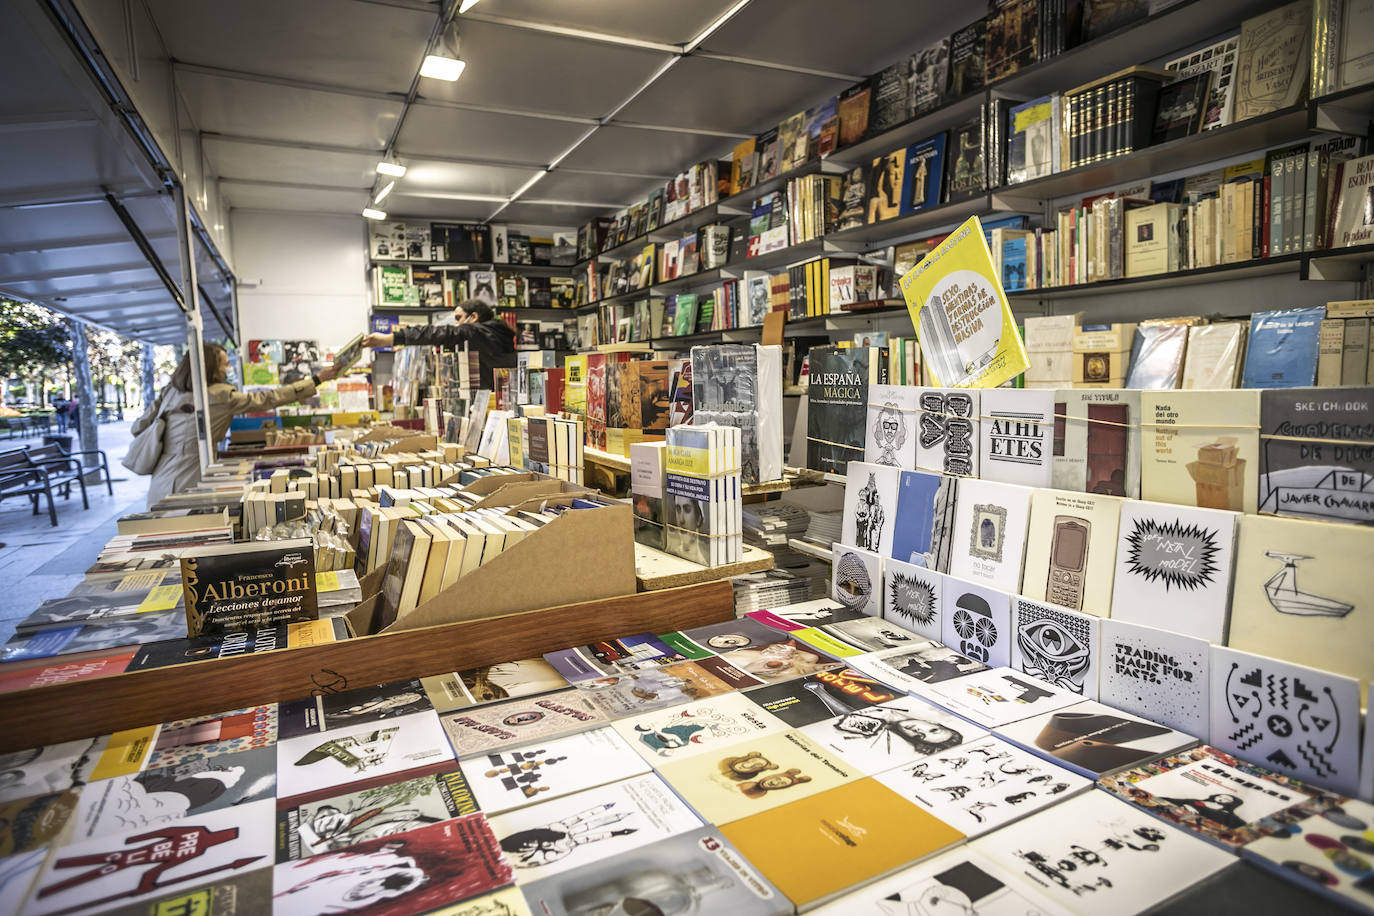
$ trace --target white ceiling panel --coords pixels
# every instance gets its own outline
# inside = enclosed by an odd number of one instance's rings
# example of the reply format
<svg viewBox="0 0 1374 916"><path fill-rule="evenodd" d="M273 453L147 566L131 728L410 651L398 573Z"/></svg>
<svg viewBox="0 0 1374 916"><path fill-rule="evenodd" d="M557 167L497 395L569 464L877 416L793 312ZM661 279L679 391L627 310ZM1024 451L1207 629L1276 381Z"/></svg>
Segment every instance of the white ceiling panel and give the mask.
<svg viewBox="0 0 1374 916"><path fill-rule="evenodd" d="M450 221L483 221L501 204L494 201L467 201L446 199L403 197L393 201L387 201L386 211L390 218Z"/></svg>
<svg viewBox="0 0 1374 916"><path fill-rule="evenodd" d="M171 56L179 61L377 91L407 93L420 62L438 12L392 5L332 0L233 0L148 0Z"/></svg>
<svg viewBox="0 0 1374 916"><path fill-rule="evenodd" d="M104 126L94 120L64 129L48 129L41 125L28 129L11 128L4 135L4 168L0 170L0 202L37 202L68 198L78 193L93 194L103 185L119 190L147 187L141 171L108 140Z"/></svg>
<svg viewBox="0 0 1374 916"><path fill-rule="evenodd" d="M283 140L308 140L318 144L383 148L403 107L403 101L387 101L186 72L178 73L178 84L193 112L202 131Z"/></svg>
<svg viewBox="0 0 1374 916"><path fill-rule="evenodd" d="M519 225L534 225L574 227L583 224L593 217L599 215L605 215L614 211L606 208L597 208L552 206L517 201L504 209L495 218L495 222Z"/></svg>
<svg viewBox="0 0 1374 916"><path fill-rule="evenodd" d="M818 103L848 87L850 82L825 77L688 56L680 61L616 116L615 120L755 134L797 111Z"/></svg>
<svg viewBox="0 0 1374 916"><path fill-rule="evenodd" d="M419 90L424 97L590 118L603 116L666 61L665 53L622 47L478 22L462 23L462 57L468 65L457 82L423 79Z"/></svg>
<svg viewBox="0 0 1374 916"><path fill-rule="evenodd" d="M359 213L368 200L368 191L323 190L302 188L282 188L224 182L221 189L230 206L235 208L302 211L328 213Z"/></svg>
<svg viewBox="0 0 1374 916"><path fill-rule="evenodd" d="M210 134L203 137L212 172L226 178L253 178L278 181L293 181L305 184L336 185L352 188L367 188L372 185L379 154L322 151L273 145L261 145L226 139Z"/></svg>
<svg viewBox="0 0 1374 916"><path fill-rule="evenodd" d="M728 138L680 132L660 131L610 126L599 130L573 152L563 163L570 167L612 171L617 170L655 174L676 174L696 162L727 154L734 142Z"/></svg>
<svg viewBox="0 0 1374 916"><path fill-rule="evenodd" d="M576 3L565 0L487 0L472 12L476 15L489 15L603 33L645 41L670 44L686 44L732 5L734 0L680 0L676 2L661 0L619 2L615 0L580 0Z"/></svg>
<svg viewBox="0 0 1374 916"><path fill-rule="evenodd" d="M559 168L547 175L531 191L531 195L541 198L571 201L613 204L619 206L646 197L653 188L661 186L663 182L647 178L615 175L594 175L569 171Z"/></svg>
<svg viewBox="0 0 1374 916"><path fill-rule="evenodd" d="M545 165L570 145L589 128L580 124L481 112L460 111L432 106L416 106L407 117L395 147L402 159L421 159L428 155L450 158L470 157L515 165Z"/></svg>
<svg viewBox="0 0 1374 916"><path fill-rule="evenodd" d="M423 196L433 193L445 192L511 195L537 174L537 170L530 168L507 168L483 165L420 160L407 161L408 171L392 193Z"/></svg>

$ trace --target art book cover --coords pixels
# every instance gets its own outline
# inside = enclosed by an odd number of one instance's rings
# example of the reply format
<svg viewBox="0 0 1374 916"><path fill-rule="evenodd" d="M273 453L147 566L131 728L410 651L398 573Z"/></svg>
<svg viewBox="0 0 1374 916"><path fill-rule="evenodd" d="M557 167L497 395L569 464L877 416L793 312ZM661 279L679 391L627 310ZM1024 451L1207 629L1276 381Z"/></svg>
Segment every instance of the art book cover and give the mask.
<svg viewBox="0 0 1374 916"><path fill-rule="evenodd" d="M278 797L285 798L370 781L421 768L439 769L453 761L454 755L436 714L427 712L374 724L363 724L281 740L277 744Z"/></svg>
<svg viewBox="0 0 1374 916"><path fill-rule="evenodd" d="M1225 642L1239 513L1133 500L1121 503L1111 616L1119 620L1150 625L1219 643Z"/></svg>
<svg viewBox="0 0 1374 916"><path fill-rule="evenodd" d="M883 585L883 557L876 552L857 548L845 543L835 543L832 555L831 598L848 608L868 616L875 616L881 613L881 592Z"/></svg>
<svg viewBox="0 0 1374 916"><path fill-rule="evenodd" d="M278 704L272 703L215 714L167 722L159 729L147 767L157 768L193 760L204 759L251 748L274 746L278 737Z"/></svg>
<svg viewBox="0 0 1374 916"><path fill-rule="evenodd" d="M0 770L7 775L0 788L0 802L7 802L53 792L61 792L86 783L107 745L108 738L91 738L59 743L43 747L0 755Z"/></svg>
<svg viewBox="0 0 1374 916"><path fill-rule="evenodd" d="M960 479L942 474L919 471L902 471L897 502L896 529L888 556L894 559L944 572L947 567L951 550L950 530Z"/></svg>
<svg viewBox="0 0 1374 916"><path fill-rule="evenodd" d="M1101 664L1098 699L1103 703L1183 732L1201 736L1209 734L1210 646L1208 640L1115 619L1102 619L1101 624Z"/></svg>
<svg viewBox="0 0 1374 916"><path fill-rule="evenodd" d="M93 910L148 901L171 890L204 882L206 878L228 879L271 864L273 802L264 800L207 813L144 831L86 839L52 851L36 881L24 913L28 916L66 912L77 908Z"/></svg>
<svg viewBox="0 0 1374 916"><path fill-rule="evenodd" d="M914 648L902 648L872 653L850 659L852 666L873 676L883 682L913 693L924 694L928 685L960 677L987 669L986 665L938 643L927 646Z"/></svg>
<svg viewBox="0 0 1374 916"><path fill-rule="evenodd" d="M827 753L813 741L795 730L752 738L748 741L722 747L713 752L659 765L659 773L702 817L712 823L723 824L799 800L858 778L858 771Z"/></svg>
<svg viewBox="0 0 1374 916"><path fill-rule="evenodd" d="M900 693L870 676L849 667L819 673L781 683L762 686L746 692L744 696L765 711L795 729L897 699Z"/></svg>
<svg viewBox="0 0 1374 916"><path fill-rule="evenodd" d="M384 784L356 792L331 796L310 802L279 807L277 812L276 862L285 862L343 849L476 812L477 806L463 774L455 765L453 769L436 774Z"/></svg>
<svg viewBox="0 0 1374 916"><path fill-rule="evenodd" d="M882 593L881 611L883 620L897 625L927 640L939 640L942 632L941 618L943 575L933 569L889 559L885 564L885 576Z"/></svg>
<svg viewBox="0 0 1374 916"><path fill-rule="evenodd" d="M789 629L801 627L823 627L842 622L865 619L865 615L849 609L830 599L823 598L786 605L774 606L766 612L771 620L783 619L792 625Z"/></svg>
<svg viewBox="0 0 1374 916"><path fill-rule="evenodd" d="M861 459L865 453L868 389L871 384L881 384L887 381L885 349L872 347L818 347L811 350L809 356L806 460L808 468L830 473L845 474L849 461Z"/></svg>
<svg viewBox="0 0 1374 916"><path fill-rule="evenodd" d="M913 385L871 385L868 395L865 447L863 462L912 470L916 468L916 448L918 436L918 413L920 388Z"/></svg>
<svg viewBox="0 0 1374 916"><path fill-rule="evenodd" d="M1054 391L1045 389L996 388L980 392L979 449L979 477L985 480L1024 485L1028 487L1048 487L1052 485L1053 444L1056 421Z"/></svg>
<svg viewBox="0 0 1374 916"><path fill-rule="evenodd" d="M419 678L426 694L436 712L443 713L474 705L474 698L468 693L456 671L444 674Z"/></svg>
<svg viewBox="0 0 1374 916"><path fill-rule="evenodd" d="M979 477L980 421L980 392L943 388L920 388L916 458L916 470L959 477Z"/></svg>
<svg viewBox="0 0 1374 916"><path fill-rule="evenodd" d="M628 673L643 669L671 664L685 659L651 633L644 633L562 650L545 654L544 658L558 673L573 683L595 677Z"/></svg>
<svg viewBox="0 0 1374 916"><path fill-rule="evenodd" d="M1249 763L1209 746L1201 746L1100 780L1101 787L1159 818L1233 852L1246 843L1267 835L1287 832L1295 821L1330 810L1346 799Z"/></svg>
<svg viewBox="0 0 1374 916"><path fill-rule="evenodd" d="M901 279L900 286L919 339L925 365L937 385L976 388L994 388L1024 372L1029 363L977 216L971 217Z"/></svg>
<svg viewBox="0 0 1374 916"><path fill-rule="evenodd" d="M962 841L965 837L958 830L913 805L873 778L868 777L786 806L732 822L721 830L801 910L812 908L856 885L865 884Z"/></svg>
<svg viewBox="0 0 1374 916"><path fill-rule="evenodd" d="M1021 885L999 865L965 847L954 849L844 895L816 911L817 916L852 916L859 913L880 916L892 914L924 914L928 908L945 908L946 900L955 907L955 912L997 914L1001 916L1044 916L1054 911L1048 901Z"/></svg>
<svg viewBox="0 0 1374 916"><path fill-rule="evenodd" d="M1078 704L1017 721L994 729L997 735L1047 759L1094 779L1145 763L1167 754L1176 753L1198 743L1197 738L1122 712L1092 701L1084 701Z"/></svg>
<svg viewBox="0 0 1374 916"><path fill-rule="evenodd" d="M721 659L750 676L769 683L811 674L837 666L838 660L794 636L787 636L773 630L773 641L756 647L741 648L722 654Z"/></svg>
<svg viewBox="0 0 1374 916"><path fill-rule="evenodd" d="M932 685L925 691L926 698L947 710L986 728L995 728L1036 715L1074 705L1082 701L1082 696L1059 689L1017 670L1001 667L971 674L952 680Z"/></svg>
<svg viewBox="0 0 1374 916"><path fill-rule="evenodd" d="M826 633L862 651L872 651L924 644L927 640L923 637L891 623L880 617L865 617L859 619L826 626L821 629Z"/></svg>
<svg viewBox="0 0 1374 916"><path fill-rule="evenodd" d="M431 711L433 707L421 682L417 679L374 685L281 703L278 707L278 738L283 739L357 725L380 722Z"/></svg>
<svg viewBox="0 0 1374 916"><path fill-rule="evenodd" d="M15 632L22 633L80 623L95 624L108 621L116 621L139 614L147 592L117 593L71 596L45 601L34 611L16 625Z"/></svg>
<svg viewBox="0 0 1374 916"><path fill-rule="evenodd" d="M704 826L696 830L650 844L524 886L525 899L539 916L571 916L621 912L670 913L674 912L727 913L736 916L784 916L793 912L792 904L713 826Z"/></svg>
<svg viewBox="0 0 1374 916"><path fill-rule="evenodd" d="M1119 515L1122 501L1117 498L1052 490L1036 490L1032 497L1021 595L1100 616L1106 616L1110 613Z"/></svg>
<svg viewBox="0 0 1374 916"><path fill-rule="evenodd" d="M1352 796L1358 791L1360 690L1358 680L1226 647L1212 646L1210 679L1211 745L1282 774Z"/></svg>
<svg viewBox="0 0 1374 916"><path fill-rule="evenodd" d="M841 541L845 544L885 556L892 556L894 533L898 525L898 493L903 472L899 467L851 461L846 479Z"/></svg>
<svg viewBox="0 0 1374 916"><path fill-rule="evenodd" d="M619 720L611 726L652 765L687 758L755 737L787 730L790 726L740 693L728 693L720 696Z"/></svg>
<svg viewBox="0 0 1374 916"><path fill-rule="evenodd" d="M945 752L985 736L987 732L915 697L906 696L813 723L802 728L802 733L865 775L874 775L934 754Z"/></svg>
<svg viewBox="0 0 1374 916"><path fill-rule="evenodd" d="M1061 490L1140 498L1142 450L1141 392L1121 389L1055 389L1055 424L1052 469L1052 487Z"/></svg>
<svg viewBox="0 0 1374 916"><path fill-rule="evenodd" d="M67 791L43 794L0 804L0 819L4 819L0 831L0 863L8 858L37 849L47 852L46 847L63 841L68 822L77 812L80 793L76 788ZM0 878L0 903L5 902L4 880ZM0 864L0 873L9 873L5 866Z"/></svg>
<svg viewBox="0 0 1374 916"><path fill-rule="evenodd" d="M1236 570L1228 646L1275 657L1364 680L1371 676L1369 647L1374 644L1374 563L1374 530L1366 527L1249 514L1241 520L1236 557Z"/></svg>
<svg viewBox="0 0 1374 916"><path fill-rule="evenodd" d="M557 737L606 724L607 717L574 688L559 692L471 708L441 717L441 721L456 755L460 757Z"/></svg>
<svg viewBox="0 0 1374 916"><path fill-rule="evenodd" d="M947 135L943 132L937 135L910 145L906 149L906 156L901 204L901 214L906 215L936 206L941 204Z"/></svg>
<svg viewBox="0 0 1374 916"><path fill-rule="evenodd" d="M1252 513L1257 512L1260 408L1260 392L1251 390L1207 391L1147 391L1141 393L1142 452L1141 473L1141 498L1180 505Z"/></svg>
<svg viewBox="0 0 1374 916"><path fill-rule="evenodd" d="M265 747L245 750L207 760L197 760L120 776L91 783L82 792L70 842L92 838L151 829L189 817L196 817L209 812L275 797L276 758L272 748Z"/></svg>
<svg viewBox="0 0 1374 916"><path fill-rule="evenodd" d="M1346 906L1368 909L1374 896L1374 868L1369 857L1374 837L1374 805L1350 798L1341 806L1302 819L1285 831L1256 840L1241 849L1243 857L1278 874L1287 881L1297 882L1300 886L1326 896Z"/></svg>
<svg viewBox="0 0 1374 916"><path fill-rule="evenodd" d="M1015 595L1012 602L1012 667L1069 693L1089 699L1097 699L1100 662L1099 617Z"/></svg>
<svg viewBox="0 0 1374 916"><path fill-rule="evenodd" d="M990 666L1006 666L1010 664L1012 647L1011 606L1012 597L1008 593L946 575L942 587L942 642L961 654Z"/></svg>
<svg viewBox="0 0 1374 916"><path fill-rule="evenodd" d="M895 769L876 777L887 787L972 838L984 834L1094 787L1091 781L1048 763L997 738L989 736Z"/></svg>
<svg viewBox="0 0 1374 916"><path fill-rule="evenodd" d="M513 882L513 872L497 844L490 825L482 814L473 814L316 856L275 865L273 911L297 913L356 913L371 916L393 916L430 911L496 890Z"/></svg>
<svg viewBox="0 0 1374 916"><path fill-rule="evenodd" d="M600 859L628 854L648 844L697 829L703 823L657 775L648 774L491 817L491 828L519 883L524 884L594 863Z"/></svg>
<svg viewBox="0 0 1374 916"><path fill-rule="evenodd" d="M1174 895L1178 891L1224 869L1235 860L1229 854L1161 822L1104 792L1087 792L974 841L970 851L988 858L1015 875L1018 881L1048 898L1055 906L1074 913L1140 913Z"/></svg>
<svg viewBox="0 0 1374 916"><path fill-rule="evenodd" d="M984 480L962 480L959 484L950 539L948 572L955 577L1010 592L1019 591L1032 491L1026 487Z"/></svg>
<svg viewBox="0 0 1374 916"><path fill-rule="evenodd" d="M148 916L152 914L175 913L180 909L195 913L210 913L216 916L252 916L270 911L272 906L272 868L262 867L229 877L189 883L177 890L142 902L103 911L111 916Z"/></svg>
<svg viewBox="0 0 1374 916"><path fill-rule="evenodd" d="M637 753L610 728L605 727L543 742L518 750L493 753L466 759L462 767L481 809L490 815L559 797L645 773L650 768Z"/></svg>
<svg viewBox="0 0 1374 916"><path fill-rule="evenodd" d="M697 701L726 693L739 687L742 681L751 687L758 683L741 672L726 672L718 665L706 666L694 661L686 661L674 665L628 674L598 678L578 682L577 686L584 700L608 719L617 719L687 702ZM727 682L720 674L737 674Z"/></svg>
<svg viewBox="0 0 1374 916"><path fill-rule="evenodd" d="M1260 392L1260 458L1258 512L1322 520L1374 524L1374 387L1351 387L1333 391L1329 388L1265 389Z"/></svg>

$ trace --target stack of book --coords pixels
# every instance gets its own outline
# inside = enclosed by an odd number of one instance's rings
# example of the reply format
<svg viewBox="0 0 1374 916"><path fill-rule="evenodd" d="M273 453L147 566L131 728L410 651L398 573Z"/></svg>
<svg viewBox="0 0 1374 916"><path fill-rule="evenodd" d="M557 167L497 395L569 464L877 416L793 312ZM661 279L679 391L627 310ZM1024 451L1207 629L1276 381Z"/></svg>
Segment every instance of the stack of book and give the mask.
<svg viewBox="0 0 1374 916"><path fill-rule="evenodd" d="M715 566L738 562L742 556L741 432L738 428L718 425L697 425L694 417L694 425L670 427L667 431L665 466L665 548L668 552L703 566Z"/></svg>

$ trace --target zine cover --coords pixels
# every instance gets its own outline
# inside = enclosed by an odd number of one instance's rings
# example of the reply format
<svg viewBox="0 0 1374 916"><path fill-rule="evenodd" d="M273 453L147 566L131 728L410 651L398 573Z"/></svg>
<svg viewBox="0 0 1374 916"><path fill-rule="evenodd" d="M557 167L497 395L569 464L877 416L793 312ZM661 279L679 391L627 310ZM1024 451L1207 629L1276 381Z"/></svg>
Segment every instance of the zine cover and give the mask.
<svg viewBox="0 0 1374 916"><path fill-rule="evenodd" d="M1087 792L974 841L970 851L991 859L1015 874L1018 881L1048 898L1056 906L1080 914L1141 912L1230 865L1233 857L1102 792Z"/></svg>
<svg viewBox="0 0 1374 916"><path fill-rule="evenodd" d="M181 908L189 907L194 914L198 908L215 916L242 916L270 912L272 905L272 867L262 867L243 873L221 878L193 881L169 893L140 902L103 911L111 916L147 916L151 914L175 913Z"/></svg>
<svg viewBox="0 0 1374 916"><path fill-rule="evenodd" d="M1225 642L1239 513L1132 500L1121 503L1111 614L1114 619L1154 626L1219 643Z"/></svg>
<svg viewBox="0 0 1374 916"><path fill-rule="evenodd" d="M1059 689L1011 668L1003 667L970 674L956 679L932 685L925 692L926 698L953 713L986 728L995 728L1036 715L1074 705L1082 700L1081 696Z"/></svg>
<svg viewBox="0 0 1374 916"><path fill-rule="evenodd" d="M997 388L980 392L979 447L978 475L981 479L1037 487L1049 487L1052 483L1053 442L1056 422L1054 392L1049 390Z"/></svg>
<svg viewBox="0 0 1374 916"><path fill-rule="evenodd" d="M911 470L916 468L916 448L918 436L918 413L920 388L912 385L871 385L868 394L866 433L863 461L867 463Z"/></svg>
<svg viewBox="0 0 1374 916"><path fill-rule="evenodd" d="M745 675L763 682L774 682L811 674L834 667L839 663L836 658L823 652L794 635L786 635L773 630L773 642L761 646L738 649L723 654L719 661L728 664Z"/></svg>
<svg viewBox="0 0 1374 916"><path fill-rule="evenodd" d="M979 477L980 419L980 392L948 388L920 388L917 421L916 469L934 474L945 474L957 477Z"/></svg>
<svg viewBox="0 0 1374 916"><path fill-rule="evenodd" d="M277 808L276 862L292 861L381 839L475 812L477 807L463 773L456 767L449 771L386 784L351 793L332 796L311 802Z"/></svg>
<svg viewBox="0 0 1374 916"><path fill-rule="evenodd" d="M822 792L858 778L858 772L827 753L813 741L795 730L752 738L744 742L722 747L713 752L661 765L658 772L700 815L711 823L724 824Z"/></svg>
<svg viewBox="0 0 1374 916"><path fill-rule="evenodd" d="M948 900L956 912L1002 916L1044 916L1054 911L1049 903L1009 875L1004 868L965 847L951 850L891 876L848 893L816 911L816 916L853 916L857 914L888 916L926 913L928 905L943 909ZM981 79L981 61L978 70Z"/></svg>
<svg viewBox="0 0 1374 916"><path fill-rule="evenodd" d="M755 737L785 731L789 726L741 693L730 693L700 701L647 713L613 722L612 727L653 766L660 766L663 762L683 759Z"/></svg>
<svg viewBox="0 0 1374 916"><path fill-rule="evenodd" d="M1321 520L1374 525L1374 387L1349 387L1334 391L1328 388L1265 389L1260 392L1260 460L1258 508L1259 512Z"/></svg>
<svg viewBox="0 0 1374 916"><path fill-rule="evenodd" d="M995 388L1022 373L1029 366L1024 346L1009 307L977 216L972 216L900 280L900 286L919 339L924 363L936 385L964 388Z"/></svg>
<svg viewBox="0 0 1374 916"><path fill-rule="evenodd" d="M733 916L786 916L794 911L785 895L760 875L755 867L728 842L718 828L710 825L644 846L524 886L524 896L533 910L543 916L575 916L619 912L672 913L687 905L699 913L727 913ZM493 911L491 916L506 916L503 911Z"/></svg>
<svg viewBox="0 0 1374 916"><path fill-rule="evenodd" d="M1102 619L1092 615L1016 596L1012 600L1012 667L1069 693L1089 699L1097 699L1100 664L1099 627Z"/></svg>
<svg viewBox="0 0 1374 916"><path fill-rule="evenodd" d="M466 670L457 674L475 703L479 704L547 692L567 686L568 682L543 658L532 658Z"/></svg>
<svg viewBox="0 0 1374 916"><path fill-rule="evenodd" d="M1371 845L1374 841L1374 806L1351 798L1341 806L1303 818L1287 830L1256 840L1242 848L1241 855L1252 862L1276 872L1284 878L1348 906L1368 909L1374 897L1374 868L1370 864Z"/></svg>
<svg viewBox="0 0 1374 916"><path fill-rule="evenodd" d="M278 798L285 798L322 791L427 767L437 769L453 761L454 755L436 714L427 712L374 724L368 723L280 740L276 746L277 756Z"/></svg>
<svg viewBox="0 0 1374 916"><path fill-rule="evenodd" d="M1008 593L947 575L943 580L941 613L942 629L941 642L963 655L993 667L1010 665L1012 652L1011 597Z"/></svg>
<svg viewBox="0 0 1374 916"><path fill-rule="evenodd" d="M851 659L851 665L883 682L916 694L924 694L928 685L964 676L988 668L983 663L967 657L943 645L933 644L921 647L897 649L871 653Z"/></svg>
<svg viewBox="0 0 1374 916"><path fill-rule="evenodd" d="M1101 787L1161 819L1235 853L1244 844L1264 836L1287 832L1296 820L1335 808L1345 799L1233 757L1210 746L1203 746L1100 780Z"/></svg>
<svg viewBox="0 0 1374 916"><path fill-rule="evenodd" d="M655 775L649 774L491 817L492 830L519 883L524 884L587 865L604 858L624 855L653 842L700 828L701 820Z"/></svg>
<svg viewBox="0 0 1374 916"><path fill-rule="evenodd" d="M950 539L948 572L953 576L1012 593L1019 592L1032 490L1026 487L984 480L961 480L959 484Z"/></svg>
<svg viewBox="0 0 1374 916"><path fill-rule="evenodd" d="M82 791L71 841L152 829L186 818L274 797L276 764L273 748L255 748L204 760L193 761L93 782Z"/></svg>
<svg viewBox="0 0 1374 916"><path fill-rule="evenodd" d="M440 717L456 755L460 757L557 737L605 724L607 717L574 688L555 693L476 707Z"/></svg>
<svg viewBox="0 0 1374 916"><path fill-rule="evenodd" d="M227 712L172 721L161 725L147 766L152 769L252 748L274 746L278 737L278 705L273 703Z"/></svg>
<svg viewBox="0 0 1374 916"><path fill-rule="evenodd" d="M422 683L417 679L365 687L282 703L278 707L278 737L282 739L357 725L386 721L429 711L433 708Z"/></svg>
<svg viewBox="0 0 1374 916"><path fill-rule="evenodd" d="M1052 487L1061 490L1140 498L1142 453L1141 392L1121 389L1062 389L1055 389L1055 426L1052 468Z"/></svg>
<svg viewBox="0 0 1374 916"><path fill-rule="evenodd" d="M1094 779L1145 763L1164 755L1181 751L1198 743L1194 737L1091 701L1084 701L1078 704L1018 721L995 729L997 735L1047 759Z"/></svg>
<svg viewBox="0 0 1374 916"><path fill-rule="evenodd" d="M1237 543L1235 583L1227 645L1362 679L1370 678L1370 648L1374 641L1374 529L1365 526L1343 525L1259 515L1243 517Z"/></svg>
<svg viewBox="0 0 1374 916"><path fill-rule="evenodd" d="M1260 408L1260 392L1252 390L1182 391L1146 391L1141 393L1142 450L1140 498L1179 505L1253 513L1257 511Z"/></svg>
<svg viewBox="0 0 1374 916"><path fill-rule="evenodd" d="M650 768L633 749L610 728L604 727L543 742L518 750L486 754L465 760L462 767L482 811L492 815L642 774Z"/></svg>
<svg viewBox="0 0 1374 916"><path fill-rule="evenodd" d="M31 916L66 912L76 908L93 910L148 901L171 890L204 881L210 875L224 880L271 864L271 842L274 804L268 799L210 812L144 831L111 836L101 836L76 842L51 852L34 885L24 915Z"/></svg>
<svg viewBox="0 0 1374 916"><path fill-rule="evenodd" d="M107 744L107 738L91 738L59 743L43 747L0 755L0 771L6 775L0 787L0 803L48 793L64 791L86 783Z"/></svg>
<svg viewBox="0 0 1374 916"><path fill-rule="evenodd" d="M743 685L754 686L757 682L737 671L729 671L726 666L708 663L721 661L701 659L709 665L689 661L636 673L579 681L577 687L583 700L607 719L617 719L683 703L697 701L726 693ZM733 676L728 682L719 675Z"/></svg>
<svg viewBox="0 0 1374 916"><path fill-rule="evenodd" d="M986 736L987 732L915 697L906 696L810 724L800 729L803 734L865 775L874 775L934 754L941 753Z"/></svg>
<svg viewBox="0 0 1374 916"><path fill-rule="evenodd" d="M1100 616L1108 616L1111 604L1118 522L1122 501L1117 498L1052 490L1036 490L1032 496L1021 594L1074 610L1080 610Z"/></svg>
<svg viewBox="0 0 1374 916"><path fill-rule="evenodd" d="M903 473L899 467L851 461L846 479L841 541L845 544L885 556L892 556L894 533L898 525L898 492Z"/></svg>
<svg viewBox="0 0 1374 916"><path fill-rule="evenodd" d="M971 838L982 835L1093 787L1090 781L1051 764L994 737L989 736L890 771L876 778L890 789Z"/></svg>
<svg viewBox="0 0 1374 916"><path fill-rule="evenodd" d="M1101 620L1101 663L1098 698L1103 703L1185 733L1201 736L1209 734L1210 646L1208 640L1112 618Z"/></svg>
<svg viewBox="0 0 1374 916"><path fill-rule="evenodd" d="M744 696L765 711L793 728L799 728L897 699L900 694L871 676L850 668L822 672L776 684L766 685L747 691Z"/></svg>
<svg viewBox="0 0 1374 916"><path fill-rule="evenodd" d="M848 608L868 616L878 616L881 612L881 591L883 587L883 557L877 553L836 542L833 550L831 584L831 598Z"/></svg>
<svg viewBox="0 0 1374 916"><path fill-rule="evenodd" d="M889 559L885 564L885 579L883 585L881 607L882 618L928 640L939 640L942 633L942 622L941 618L943 575L931 568Z"/></svg>
<svg viewBox="0 0 1374 916"><path fill-rule="evenodd" d="M1211 745L1284 775L1351 796L1358 792L1360 696L1358 680L1225 647L1213 646L1210 671Z"/></svg>
<svg viewBox="0 0 1374 916"><path fill-rule="evenodd" d="M335 851L275 865L273 911L293 913L361 913L370 916L392 916L431 911L495 890L513 882L513 871L503 856L486 819L478 813Z"/></svg>

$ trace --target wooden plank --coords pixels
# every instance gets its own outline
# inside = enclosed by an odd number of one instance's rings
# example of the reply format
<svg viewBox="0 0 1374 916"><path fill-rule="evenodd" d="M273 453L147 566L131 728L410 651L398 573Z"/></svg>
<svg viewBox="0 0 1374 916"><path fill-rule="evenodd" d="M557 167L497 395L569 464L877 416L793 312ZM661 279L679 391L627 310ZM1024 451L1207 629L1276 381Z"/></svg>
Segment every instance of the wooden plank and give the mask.
<svg viewBox="0 0 1374 916"><path fill-rule="evenodd" d="M629 457L613 454L596 448L584 447L584 460L595 464L629 474L631 468Z"/></svg>
<svg viewBox="0 0 1374 916"><path fill-rule="evenodd" d="M602 639L649 631L659 633L716 623L734 617L733 590L727 582L719 581L682 588L631 595L473 621L396 632L319 645L160 668L7 693L0 705L0 752L14 751L188 717L408 678L427 676L525 658Z"/></svg>
<svg viewBox="0 0 1374 916"><path fill-rule="evenodd" d="M635 547L635 570L638 586L641 591L653 591L669 589L767 570L773 567L774 559L771 553L750 545L744 545L742 562L712 567L703 566L636 542Z"/></svg>

